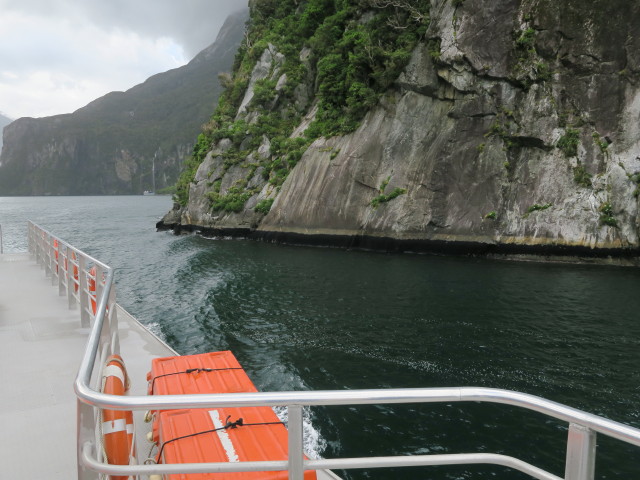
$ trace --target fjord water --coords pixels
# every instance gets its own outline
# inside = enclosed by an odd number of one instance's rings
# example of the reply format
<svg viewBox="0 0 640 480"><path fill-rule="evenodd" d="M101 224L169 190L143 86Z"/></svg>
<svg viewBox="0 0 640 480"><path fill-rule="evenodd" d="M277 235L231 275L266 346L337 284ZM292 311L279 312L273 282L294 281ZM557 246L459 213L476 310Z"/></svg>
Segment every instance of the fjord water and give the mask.
<svg viewBox="0 0 640 480"><path fill-rule="evenodd" d="M232 349L260 390L337 389L403 387L477 386L511 389L538 395L640 428L640 269L597 266L521 263L472 258L401 255L283 246L228 239L214 240L155 231L155 222L172 206L169 197L62 197L0 198L0 214L5 252L26 251L26 220L32 220L117 269L117 301L182 354ZM563 476L566 424L514 407L464 403L422 405L316 408L312 412L316 451L327 457L378 455L490 452L512 455ZM530 477L498 467L474 466L340 472L345 478L522 479ZM640 451L599 435L596 479L640 479Z"/></svg>

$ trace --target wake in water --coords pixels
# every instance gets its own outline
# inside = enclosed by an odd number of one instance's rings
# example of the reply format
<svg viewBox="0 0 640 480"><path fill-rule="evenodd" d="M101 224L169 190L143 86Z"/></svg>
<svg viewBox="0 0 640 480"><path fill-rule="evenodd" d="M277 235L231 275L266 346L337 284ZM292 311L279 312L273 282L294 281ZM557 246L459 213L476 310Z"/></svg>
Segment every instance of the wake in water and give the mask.
<svg viewBox="0 0 640 480"><path fill-rule="evenodd" d="M327 446L327 442L322 437L319 431L313 426L313 416L311 410L305 407L303 410L303 449L307 456L312 459L320 459ZM280 420L288 426L288 413L286 407L275 407L274 409Z"/></svg>
<svg viewBox="0 0 640 480"><path fill-rule="evenodd" d="M297 370L287 359L283 348L287 348L284 331L280 332L280 342L264 340L268 336L278 335L278 325L266 324L260 320L246 322L241 327L238 323L244 318L237 313L242 310L233 305L234 311L227 317L226 302L220 302L221 293L236 276L227 271L220 271L214 268L199 255L190 255L188 261L183 264L175 274L178 290L165 308L170 307L175 313L171 322L154 322L152 331L157 332L182 354L193 354L211 351L231 350L236 356L259 391L297 391L310 389ZM315 424L315 413L310 408L303 408L303 428L304 452L311 458L321 458L327 444ZM279 418L286 424L288 420L285 407L274 409ZM193 312L194 300L199 305L194 315L183 315L187 311ZM256 339L254 333L260 337Z"/></svg>

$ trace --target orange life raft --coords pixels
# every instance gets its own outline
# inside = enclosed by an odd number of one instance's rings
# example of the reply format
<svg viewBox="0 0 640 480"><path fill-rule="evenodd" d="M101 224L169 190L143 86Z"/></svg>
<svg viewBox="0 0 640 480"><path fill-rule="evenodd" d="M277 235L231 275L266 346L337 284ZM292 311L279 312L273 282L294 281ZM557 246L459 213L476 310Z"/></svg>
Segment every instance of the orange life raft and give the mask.
<svg viewBox="0 0 640 480"><path fill-rule="evenodd" d="M131 411L113 410L103 409L102 414L102 431L105 453L108 463L118 465L126 465L135 464L135 450L133 416ZM116 395L124 395L129 388L129 381L124 363L121 357L117 355L111 355L107 360L102 376L103 380L103 386L102 391L107 394ZM110 476L111 480L126 480L128 476Z"/></svg>
<svg viewBox="0 0 640 480"><path fill-rule="evenodd" d="M288 438L287 430L271 407L243 407L239 408L188 409L154 412L153 429L153 441L158 444L157 463L181 463L267 461L287 460ZM157 395L170 394L257 392L256 388L231 352L225 351L195 355L160 358L152 360L152 369L147 376L148 382L148 393ZM209 474L167 475L166 480L190 479L214 480L287 480L288 474L284 471L270 472L214 473ZM304 476L305 480L317 479L315 471L305 471Z"/></svg>

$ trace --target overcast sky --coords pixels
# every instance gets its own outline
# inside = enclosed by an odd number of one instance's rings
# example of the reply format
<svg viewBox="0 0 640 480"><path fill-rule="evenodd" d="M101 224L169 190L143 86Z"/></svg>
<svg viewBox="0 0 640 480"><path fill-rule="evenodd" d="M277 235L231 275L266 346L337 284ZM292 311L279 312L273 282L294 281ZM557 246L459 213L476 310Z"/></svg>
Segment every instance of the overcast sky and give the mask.
<svg viewBox="0 0 640 480"><path fill-rule="evenodd" d="M0 112L13 119L26 116L39 117L72 112L111 91L126 90L143 81L150 76L185 64L204 48L213 43L222 24L229 14L246 7L248 0L0 0Z"/></svg>

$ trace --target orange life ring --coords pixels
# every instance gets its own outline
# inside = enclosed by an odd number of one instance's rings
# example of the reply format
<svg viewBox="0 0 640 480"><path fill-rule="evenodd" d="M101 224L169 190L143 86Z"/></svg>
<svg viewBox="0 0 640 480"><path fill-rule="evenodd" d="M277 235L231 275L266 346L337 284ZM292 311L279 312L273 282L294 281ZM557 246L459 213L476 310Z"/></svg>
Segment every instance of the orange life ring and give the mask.
<svg viewBox="0 0 640 480"><path fill-rule="evenodd" d="M113 410L104 409L102 413L102 433L105 452L108 463L116 465L129 465L135 463L135 452L133 415L131 411ZM122 358L118 355L111 355L107 360L103 373L103 393L114 395L123 395L129 390L129 380ZM127 480L128 476L110 476L110 480Z"/></svg>

